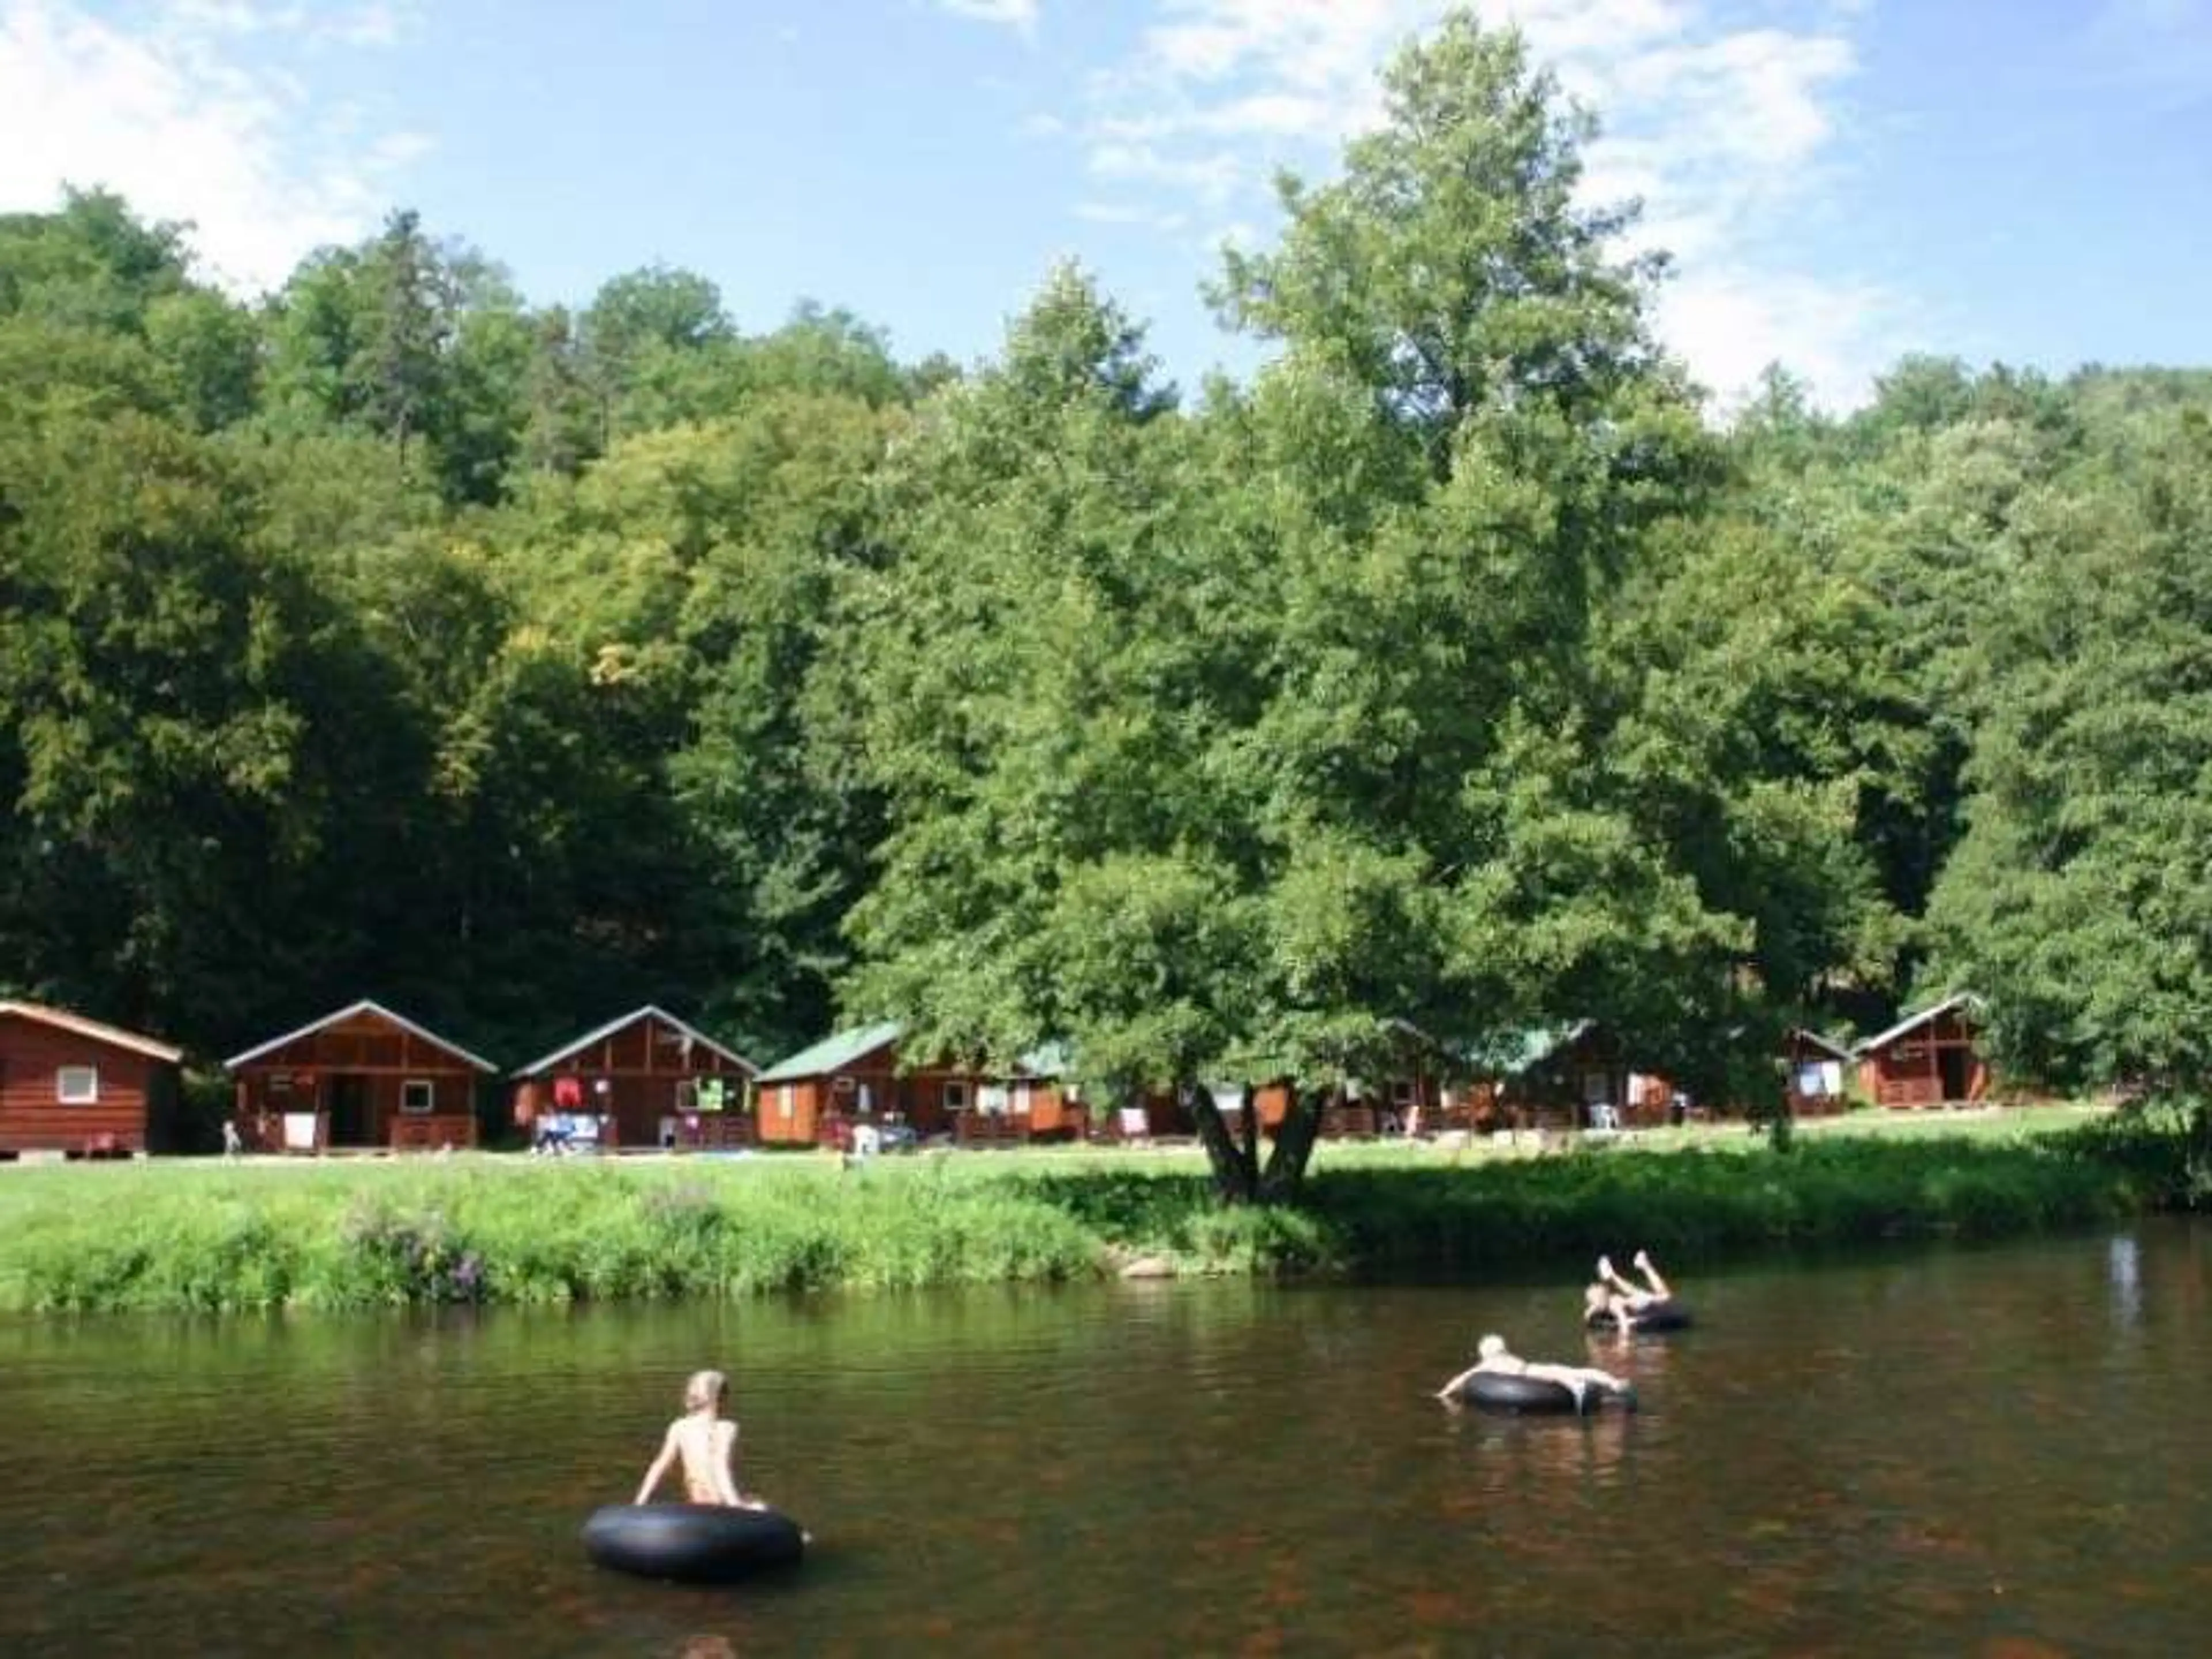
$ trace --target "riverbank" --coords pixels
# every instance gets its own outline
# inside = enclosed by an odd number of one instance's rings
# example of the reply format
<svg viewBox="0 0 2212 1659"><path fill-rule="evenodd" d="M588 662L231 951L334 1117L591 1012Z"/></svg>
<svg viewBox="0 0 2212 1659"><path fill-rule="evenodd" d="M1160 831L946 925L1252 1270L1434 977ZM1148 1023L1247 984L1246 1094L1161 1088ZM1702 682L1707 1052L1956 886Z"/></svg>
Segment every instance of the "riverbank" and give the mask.
<svg viewBox="0 0 2212 1659"><path fill-rule="evenodd" d="M1199 1160L1149 1152L982 1153L880 1159L857 1170L811 1156L622 1163L501 1157L231 1166L211 1161L18 1170L0 1181L0 1309L13 1311L218 1311L746 1296L786 1291L1065 1280L1121 1273L1243 1273L1519 1269L1643 1244L1678 1262L1773 1246L1833 1245L1917 1235L1985 1237L2115 1218L2172 1199L2177 1162L2152 1133L2102 1122L2039 1133L1993 1115L1942 1134L1811 1133L1786 1155L1737 1130L1657 1146L1614 1143L1543 1155L1428 1146L1344 1149L1322 1158L1298 1209L1224 1212L1213 1202Z"/></svg>

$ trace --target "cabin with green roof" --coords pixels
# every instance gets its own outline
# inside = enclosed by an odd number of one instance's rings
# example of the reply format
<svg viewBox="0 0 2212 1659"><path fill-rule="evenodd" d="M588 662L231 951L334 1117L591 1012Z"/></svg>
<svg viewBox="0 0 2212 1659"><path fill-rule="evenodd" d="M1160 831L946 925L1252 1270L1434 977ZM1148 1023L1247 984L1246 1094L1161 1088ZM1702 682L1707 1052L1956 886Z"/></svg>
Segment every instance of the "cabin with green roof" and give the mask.
<svg viewBox="0 0 2212 1659"><path fill-rule="evenodd" d="M757 1135L763 1145L841 1144L856 1125L903 1126L922 1139L947 1138L960 1145L1022 1145L1032 1139L1079 1137L1088 1123L1084 1109L1061 1082L1066 1059L1056 1047L1048 1046L1022 1056L1012 1076L1001 1076L943 1060L912 1065L901 1051L902 1024L884 1022L837 1032L762 1073L757 1081Z"/></svg>
<svg viewBox="0 0 2212 1659"><path fill-rule="evenodd" d="M1562 1025L1534 1027L1508 1034L1498 1042L1465 1050L1460 1058L1472 1082L1446 1115L1454 1126L1490 1130L1504 1128L1578 1129L1653 1127L1667 1121L1674 1090L1668 1078L1638 1066L1618 1035L1595 1020L1581 1019Z"/></svg>

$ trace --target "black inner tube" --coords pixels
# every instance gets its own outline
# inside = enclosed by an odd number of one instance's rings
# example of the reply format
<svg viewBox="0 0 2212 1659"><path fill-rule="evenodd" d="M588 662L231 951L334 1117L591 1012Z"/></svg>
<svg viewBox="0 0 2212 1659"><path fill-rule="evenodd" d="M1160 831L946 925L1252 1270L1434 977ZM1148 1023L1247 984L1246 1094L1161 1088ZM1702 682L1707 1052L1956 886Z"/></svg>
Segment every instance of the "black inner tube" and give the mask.
<svg viewBox="0 0 2212 1659"><path fill-rule="evenodd" d="M1507 1373L1476 1371L1462 1385L1461 1396L1466 1402L1485 1410L1520 1414L1575 1414L1583 1409L1573 1389L1557 1381ZM1601 1389L1588 1390L1591 1409L1595 1407Z"/></svg>
<svg viewBox="0 0 2212 1659"><path fill-rule="evenodd" d="M686 1504L606 1506L594 1511L583 1528L582 1540L588 1557L599 1565L648 1577L692 1583L726 1583L768 1569L794 1565L803 1558L805 1536L796 1522L776 1510Z"/></svg>
<svg viewBox="0 0 2212 1659"><path fill-rule="evenodd" d="M1650 1304L1642 1310L1632 1314L1630 1328L1632 1332L1663 1332L1688 1328L1692 1322L1690 1309L1680 1300L1670 1299ZM1586 1322L1593 1329L1609 1330L1618 1328L1618 1320L1609 1310L1591 1314Z"/></svg>

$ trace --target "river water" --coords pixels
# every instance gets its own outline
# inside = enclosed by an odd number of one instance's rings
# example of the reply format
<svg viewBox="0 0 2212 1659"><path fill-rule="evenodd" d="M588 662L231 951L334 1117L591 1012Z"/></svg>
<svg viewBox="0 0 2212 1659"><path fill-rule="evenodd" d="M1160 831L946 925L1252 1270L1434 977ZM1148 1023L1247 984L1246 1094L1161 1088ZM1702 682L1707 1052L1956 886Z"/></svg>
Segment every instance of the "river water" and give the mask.
<svg viewBox="0 0 2212 1659"><path fill-rule="evenodd" d="M0 1652L747 1656L781 1653L1980 1655L1994 1659L2205 1651L2202 1611L2212 1595L2212 1441L2197 1414L2212 1358L2212 1228L2158 1222L2118 1235L1676 1274L1698 1328L1622 1346L1577 1331L1577 1265L1543 1286L1158 1285L426 1318L0 1322ZM817 1544L797 1574L732 1590L679 1589L601 1573L581 1560L575 1529L592 1505L628 1498L692 1368L729 1369L748 1450L746 1480L811 1528ZM1580 1423L1455 1413L1431 1396L1490 1328L1532 1357L1588 1358L1634 1376L1642 1411Z"/></svg>

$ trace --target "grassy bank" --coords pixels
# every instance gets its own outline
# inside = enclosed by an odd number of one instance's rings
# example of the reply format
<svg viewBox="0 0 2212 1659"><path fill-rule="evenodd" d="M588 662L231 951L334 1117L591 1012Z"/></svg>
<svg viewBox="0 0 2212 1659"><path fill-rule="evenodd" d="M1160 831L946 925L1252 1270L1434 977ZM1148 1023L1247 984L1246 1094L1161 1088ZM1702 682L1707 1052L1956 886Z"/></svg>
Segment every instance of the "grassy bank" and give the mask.
<svg viewBox="0 0 2212 1659"><path fill-rule="evenodd" d="M1516 1269L1641 1243L1677 1260L1779 1244L1828 1244L1920 1234L1984 1237L2112 1218L2172 1198L2175 1159L2156 1135L2105 1127L2034 1133L1996 1119L1978 1133L1898 1136L1820 1134L1781 1156L1740 1132L1662 1151L1622 1146L1545 1157L1457 1155L1429 1146L1346 1152L1318 1168L1309 1204L1295 1211L1221 1212L1196 1160L1158 1153L969 1154L883 1160L854 1172L811 1157L632 1164L503 1158L248 1165L192 1163L19 1170L0 1179L0 1308L15 1310L336 1309L463 1302L508 1303L746 1295L787 1290L1066 1279L1115 1273L1139 1257L1179 1272L1328 1271L1358 1267Z"/></svg>

